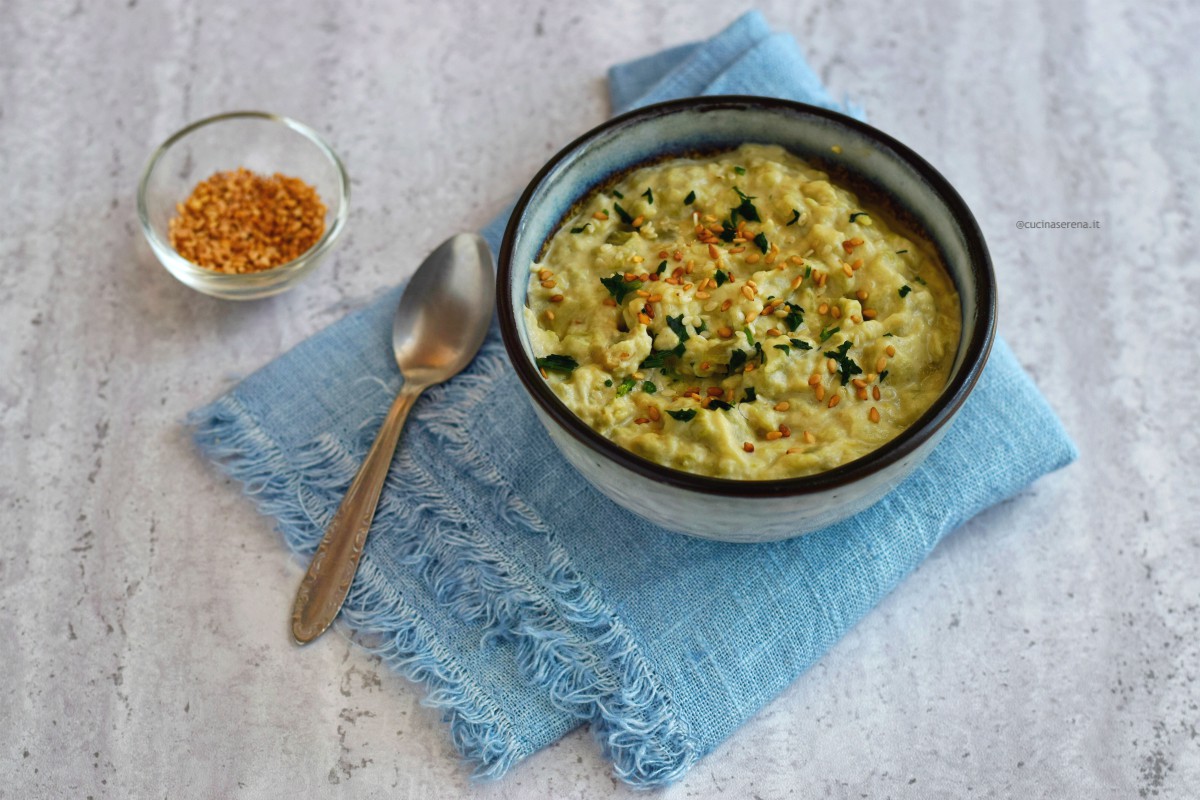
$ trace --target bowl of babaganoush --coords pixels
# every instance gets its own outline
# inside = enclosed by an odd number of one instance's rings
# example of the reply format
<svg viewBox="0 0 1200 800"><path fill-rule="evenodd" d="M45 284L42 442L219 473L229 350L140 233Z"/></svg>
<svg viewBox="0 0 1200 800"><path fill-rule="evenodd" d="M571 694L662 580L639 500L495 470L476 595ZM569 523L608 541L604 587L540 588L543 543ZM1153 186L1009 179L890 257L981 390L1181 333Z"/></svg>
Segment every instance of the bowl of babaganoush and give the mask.
<svg viewBox="0 0 1200 800"><path fill-rule="evenodd" d="M498 258L498 314L506 351L537 415L562 454L594 487L621 506L669 530L725 541L762 542L802 535L845 519L875 504L916 469L944 435L984 368L995 333L996 283L983 235L961 196L928 162L887 134L835 111L778 99L727 96L683 99L635 110L596 127L561 150L535 176L515 206Z"/></svg>

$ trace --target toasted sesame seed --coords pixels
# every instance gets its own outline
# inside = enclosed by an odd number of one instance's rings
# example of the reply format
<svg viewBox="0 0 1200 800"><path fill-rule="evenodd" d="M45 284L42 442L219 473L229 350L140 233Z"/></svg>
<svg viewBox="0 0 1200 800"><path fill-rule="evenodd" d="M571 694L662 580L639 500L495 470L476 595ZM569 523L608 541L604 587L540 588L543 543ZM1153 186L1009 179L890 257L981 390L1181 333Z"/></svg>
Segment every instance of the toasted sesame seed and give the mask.
<svg viewBox="0 0 1200 800"><path fill-rule="evenodd" d="M662 298L662 294L653 294L648 297L648 302L653 303L661 302Z"/></svg>
<svg viewBox="0 0 1200 800"><path fill-rule="evenodd" d="M828 313L830 309L829 303L822 303L818 306L817 313L823 315Z"/></svg>
<svg viewBox="0 0 1200 800"><path fill-rule="evenodd" d="M554 274L548 269L542 268L544 269L539 270L538 275L539 279L544 281L550 279Z"/></svg>
<svg viewBox="0 0 1200 800"><path fill-rule="evenodd" d="M639 276L635 273L630 272L626 272L623 277L626 282L632 282L638 280Z"/></svg>
<svg viewBox="0 0 1200 800"><path fill-rule="evenodd" d="M661 418L661 414L658 408L654 406L647 407L647 413L650 419L654 421L659 421Z"/></svg>
<svg viewBox="0 0 1200 800"><path fill-rule="evenodd" d="M751 363L744 366L744 372L749 373L754 371L757 365Z"/></svg>
<svg viewBox="0 0 1200 800"><path fill-rule="evenodd" d="M730 338L733 334L732 329L727 326L722 326L717 329L718 335L723 338Z"/></svg>
<svg viewBox="0 0 1200 800"><path fill-rule="evenodd" d="M608 220L608 214L603 211L598 211L593 214L593 218L600 220Z"/></svg>
<svg viewBox="0 0 1200 800"><path fill-rule="evenodd" d="M673 261L680 262L683 260L683 253L679 250L675 250L672 254Z"/></svg>
<svg viewBox="0 0 1200 800"><path fill-rule="evenodd" d="M749 300L754 300L754 290L751 286L747 285L743 285L741 291L742 294Z"/></svg>
<svg viewBox="0 0 1200 800"><path fill-rule="evenodd" d="M708 253L711 259L715 260L720 257L720 252L715 244L708 244Z"/></svg>
<svg viewBox="0 0 1200 800"><path fill-rule="evenodd" d="M827 371L831 374L837 372L837 365L836 361L832 358L828 358L826 363L826 367Z"/></svg>
<svg viewBox="0 0 1200 800"><path fill-rule="evenodd" d="M649 298L651 293L645 290L639 289L635 292L638 297Z"/></svg>
<svg viewBox="0 0 1200 800"><path fill-rule="evenodd" d="M644 313L639 313L637 317L640 323L646 326L649 326L651 321L649 317Z"/></svg>
<svg viewBox="0 0 1200 800"><path fill-rule="evenodd" d="M857 314L852 314L849 319L855 324L862 324L862 317Z"/></svg>
<svg viewBox="0 0 1200 800"><path fill-rule="evenodd" d="M561 303L565 299L564 295L560 294L555 294L549 298L551 302L556 303Z"/></svg>
<svg viewBox="0 0 1200 800"><path fill-rule="evenodd" d="M745 316L745 320L747 323L751 323L755 321L758 317L758 312L752 310L747 312Z"/></svg>
<svg viewBox="0 0 1200 800"><path fill-rule="evenodd" d="M808 385L813 386L818 385L821 381L819 374L815 373L809 376Z"/></svg>
<svg viewBox="0 0 1200 800"><path fill-rule="evenodd" d="M877 311L874 309L868 308L864 309L862 313L864 318L868 320L874 320L877 316Z"/></svg>
<svg viewBox="0 0 1200 800"><path fill-rule="evenodd" d="M839 394L835 394L830 397L827 407L831 409L835 407L840 403L841 397Z"/></svg>
<svg viewBox="0 0 1200 800"><path fill-rule="evenodd" d="M774 336L776 337L782 335L782 333L779 329L772 327L767 330L767 334L770 336ZM766 309L763 310L766 311Z"/></svg>
<svg viewBox="0 0 1200 800"><path fill-rule="evenodd" d="M649 419L646 417L640 417L636 419L635 418L634 423L639 425L648 423Z"/></svg>
<svg viewBox="0 0 1200 800"><path fill-rule="evenodd" d="M616 300L610 297L604 299L601 304L608 306L613 307L617 306Z"/></svg>
<svg viewBox="0 0 1200 800"><path fill-rule="evenodd" d="M657 253L657 257L660 259L664 259L668 258L668 253L666 250L662 250Z"/></svg>
<svg viewBox="0 0 1200 800"><path fill-rule="evenodd" d="M765 255L763 259L764 263L768 264L772 264L776 260L778 253L777 249L772 248L772 251Z"/></svg>
<svg viewBox="0 0 1200 800"><path fill-rule="evenodd" d="M815 443L816 439L814 434L810 431L804 431L803 438L806 443L811 444Z"/></svg>
<svg viewBox="0 0 1200 800"><path fill-rule="evenodd" d="M554 288L556 285L556 281L551 279L547 280L543 280L540 285L545 288Z"/></svg>
<svg viewBox="0 0 1200 800"><path fill-rule="evenodd" d="M694 260L688 260L685 266L685 273L690 275L693 272L695 264Z"/></svg>
<svg viewBox="0 0 1200 800"><path fill-rule="evenodd" d="M871 422L876 423L880 422L880 413L876 407L872 406L869 412L868 416Z"/></svg>
<svg viewBox="0 0 1200 800"><path fill-rule="evenodd" d="M816 384L814 391L814 394L817 401L820 402L824 400L826 395L826 391L824 386L820 384Z"/></svg>
<svg viewBox="0 0 1200 800"><path fill-rule="evenodd" d="M869 293L864 289L859 289L856 293L857 299L861 301L868 299Z"/></svg>
<svg viewBox="0 0 1200 800"><path fill-rule="evenodd" d="M791 289L797 289L801 285L804 279L803 274L799 274L793 279L791 283Z"/></svg>
<svg viewBox="0 0 1200 800"><path fill-rule="evenodd" d="M769 441L777 440L783 437L783 434L779 431L770 431L765 434L765 438Z"/></svg>
<svg viewBox="0 0 1200 800"><path fill-rule="evenodd" d="M831 316L835 319L840 319L842 314L840 306L833 306L830 310Z"/></svg>
<svg viewBox="0 0 1200 800"><path fill-rule="evenodd" d="M720 308L721 311L727 311L731 307L732 303L732 299L726 299L722 304Z"/></svg>
<svg viewBox="0 0 1200 800"><path fill-rule="evenodd" d="M650 275L647 273L643 273L639 276L641 281L646 282L650 281Z"/></svg>
<svg viewBox="0 0 1200 800"><path fill-rule="evenodd" d="M706 222L712 223L717 222L717 218L711 214L707 214L703 217Z"/></svg>
<svg viewBox="0 0 1200 800"><path fill-rule="evenodd" d="M872 395L874 400L879 401L881 398L881 391L878 385L874 385L872 389Z"/></svg>
<svg viewBox="0 0 1200 800"><path fill-rule="evenodd" d="M745 251L745 246L740 246L732 248L728 251L731 254L737 254L741 253Z"/></svg>
<svg viewBox="0 0 1200 800"><path fill-rule="evenodd" d="M853 385L857 388L864 388L867 384L865 380L860 378L856 378L851 381L852 385Z"/></svg>
<svg viewBox="0 0 1200 800"><path fill-rule="evenodd" d="M757 264L762 258L760 254L756 253L750 253L744 259L747 264Z"/></svg>
<svg viewBox="0 0 1200 800"><path fill-rule="evenodd" d="M848 277L853 277L854 272L851 266L847 263L843 263L842 268L843 273Z"/></svg>
<svg viewBox="0 0 1200 800"><path fill-rule="evenodd" d="M633 219L631 225L635 228L640 227L644 222L644 215L640 215Z"/></svg>
<svg viewBox="0 0 1200 800"><path fill-rule="evenodd" d="M857 389L856 395L857 399L864 401L868 399L868 393L865 387Z"/></svg>
<svg viewBox="0 0 1200 800"><path fill-rule="evenodd" d="M695 293L695 297L702 300L711 298L711 296L708 292L702 291L698 291Z"/></svg>
<svg viewBox="0 0 1200 800"><path fill-rule="evenodd" d="M687 282L683 284L683 289L686 291L690 291L694 288L694 284L690 282Z"/></svg>
<svg viewBox="0 0 1200 800"><path fill-rule="evenodd" d="M775 405L774 408L775 411L783 412L789 410L790 404L786 401L781 401Z"/></svg>
<svg viewBox="0 0 1200 800"><path fill-rule="evenodd" d="M707 371L710 367L710 362L704 361L699 365L701 370L703 370Z"/></svg>
<svg viewBox="0 0 1200 800"><path fill-rule="evenodd" d="M787 455L797 454L802 453L803 449L799 447L790 447L786 452Z"/></svg>
<svg viewBox="0 0 1200 800"><path fill-rule="evenodd" d="M887 364L887 360L885 356L880 356L875 363L875 372L879 373L886 369Z"/></svg>
<svg viewBox="0 0 1200 800"><path fill-rule="evenodd" d="M541 375L544 379L548 379L548 375L547 371L543 368L542 367L539 371Z"/></svg>
<svg viewBox="0 0 1200 800"><path fill-rule="evenodd" d="M631 259L632 263L637 264L643 263L645 259L640 255L634 255Z"/></svg>
<svg viewBox="0 0 1200 800"><path fill-rule="evenodd" d="M885 349L886 354L890 357L894 357L896 353L895 347L889 344Z"/></svg>
<svg viewBox="0 0 1200 800"><path fill-rule="evenodd" d="M744 451L748 453L752 453L756 450L753 444L749 442L744 442L743 447Z"/></svg>
<svg viewBox="0 0 1200 800"><path fill-rule="evenodd" d="M717 386L711 386L706 389L707 394L712 397L718 397L724 394L724 388Z"/></svg>
<svg viewBox="0 0 1200 800"><path fill-rule="evenodd" d="M855 260L851 264L851 268L856 271L860 269L864 265L863 259L860 258Z"/></svg>
<svg viewBox="0 0 1200 800"><path fill-rule="evenodd" d="M545 312L545 317L550 321L554 321L555 315L553 311L548 308Z"/></svg>

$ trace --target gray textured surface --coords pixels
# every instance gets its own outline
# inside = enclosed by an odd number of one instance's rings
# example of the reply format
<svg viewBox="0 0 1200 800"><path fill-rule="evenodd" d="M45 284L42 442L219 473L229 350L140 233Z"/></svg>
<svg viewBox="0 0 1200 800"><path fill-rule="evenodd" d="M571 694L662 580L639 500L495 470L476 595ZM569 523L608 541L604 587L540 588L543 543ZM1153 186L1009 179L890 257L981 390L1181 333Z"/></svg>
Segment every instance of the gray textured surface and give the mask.
<svg viewBox="0 0 1200 800"><path fill-rule="evenodd" d="M243 11L213 3L64 3L5 0L0 7L0 492L5 522L0 557L0 797L300 796L581 797L620 792L584 731L535 756L498 784L473 785L414 689L335 635L300 653L286 639L285 613L300 574L263 518L195 456L179 423L183 413L404 275L450 231L480 225L558 146L605 116L602 69L610 63L714 32L740 9L714 0L517 9L513 4L280 3ZM921 11L878 0L841 3L764 2L770 21L797 34L823 78L942 169L974 208L993 250L1002 290L1002 330L1079 441L1082 461L966 525L815 668L666 794L673 797L1193 797L1200 793L1200 550L1194 330L1200 289L1196 250L1200 15L1185 3L1011 2L991 11L938 2ZM187 120L235 107L268 107L310 122L330 136L356 179L349 233L331 263L289 295L237 306L193 294L155 265L136 228L133 201L138 171L152 147ZM1101 230L1016 230L1017 219L1099 219Z"/></svg>

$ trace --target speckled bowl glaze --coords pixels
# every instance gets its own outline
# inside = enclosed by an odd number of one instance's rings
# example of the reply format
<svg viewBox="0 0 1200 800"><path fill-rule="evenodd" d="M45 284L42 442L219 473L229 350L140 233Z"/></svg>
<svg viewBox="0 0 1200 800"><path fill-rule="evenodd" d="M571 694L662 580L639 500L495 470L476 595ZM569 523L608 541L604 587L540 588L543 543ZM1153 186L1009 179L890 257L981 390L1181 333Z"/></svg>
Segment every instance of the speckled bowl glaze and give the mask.
<svg viewBox="0 0 1200 800"><path fill-rule="evenodd" d="M772 98L726 96L685 99L646 107L615 118L586 133L559 152L538 172L519 200L509 222L498 257L498 316L507 352L542 424L565 457L592 485L621 506L669 530L725 541L760 542L789 538L826 527L870 507L908 476L935 447L979 378L995 336L996 286L991 262L980 228L960 196L932 166L903 144L864 123L824 109ZM935 245L959 292L964 330L946 388L924 415L901 435L865 456L834 469L807 477L764 481L720 479L671 469L622 449L586 425L549 388L537 370L521 310L526 300L528 269L574 204L595 189L636 166L690 152L730 149L744 143L776 144L821 166L864 197L887 208Z"/></svg>

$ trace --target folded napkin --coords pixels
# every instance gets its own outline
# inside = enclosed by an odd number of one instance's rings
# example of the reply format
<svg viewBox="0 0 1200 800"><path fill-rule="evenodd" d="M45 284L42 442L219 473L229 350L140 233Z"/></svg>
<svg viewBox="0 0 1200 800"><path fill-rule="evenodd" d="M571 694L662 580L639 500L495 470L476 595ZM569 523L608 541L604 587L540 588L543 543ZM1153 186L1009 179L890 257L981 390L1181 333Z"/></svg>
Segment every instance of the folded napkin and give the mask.
<svg viewBox="0 0 1200 800"><path fill-rule="evenodd" d="M1077 451L1004 342L997 342L982 378L944 440L921 468L879 504L842 524L790 541L758 545L721 544L670 533L634 517L597 493L559 456L530 409L494 328L476 360L462 375L425 393L407 423L342 620L391 665L428 689L427 703L443 710L455 745L483 776L501 776L515 763L586 721L621 779L640 787L673 782L813 663L958 524L1074 458ZM390 351L390 321L400 290L395 289L282 356L189 418L201 450L239 481L264 514L274 517L290 549L311 554L340 502L401 380ZM747 14L709 42L677 48L611 70L613 108L701 93L756 93L835 107L789 36L772 33L758 13ZM506 219L500 218L486 232L494 250Z"/></svg>

